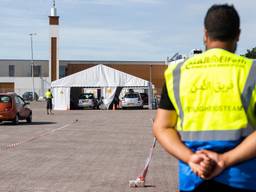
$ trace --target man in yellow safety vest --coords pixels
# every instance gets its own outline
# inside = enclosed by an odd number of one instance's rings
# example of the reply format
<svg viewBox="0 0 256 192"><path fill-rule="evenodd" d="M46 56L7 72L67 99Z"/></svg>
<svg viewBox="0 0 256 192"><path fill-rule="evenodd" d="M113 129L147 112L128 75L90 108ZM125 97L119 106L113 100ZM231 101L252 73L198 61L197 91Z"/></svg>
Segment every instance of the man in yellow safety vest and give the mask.
<svg viewBox="0 0 256 192"><path fill-rule="evenodd" d="M47 108L47 114L53 114L52 111L52 100L53 96L51 90L49 89L45 92L45 96L47 103L46 110Z"/></svg>
<svg viewBox="0 0 256 192"><path fill-rule="evenodd" d="M225 5L213 5L208 11L204 20L204 42L206 47L206 51L190 58L183 63L174 64L169 66L165 73L165 83L163 89L159 108L157 112L153 127L153 132L159 142L167 152L179 159L179 191L226 192L235 192L256 191L256 132L254 132L256 125L256 62L250 59L234 54L240 34L240 19L238 13L232 5L223 4Z"/></svg>

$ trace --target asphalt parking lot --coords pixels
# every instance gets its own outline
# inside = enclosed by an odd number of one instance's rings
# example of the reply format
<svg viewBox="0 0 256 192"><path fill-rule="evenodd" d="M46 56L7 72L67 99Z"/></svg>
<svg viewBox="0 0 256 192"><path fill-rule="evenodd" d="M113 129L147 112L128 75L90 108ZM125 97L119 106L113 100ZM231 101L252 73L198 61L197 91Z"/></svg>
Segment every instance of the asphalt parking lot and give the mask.
<svg viewBox="0 0 256 192"><path fill-rule="evenodd" d="M175 192L177 187L177 163L175 159L170 157L157 143L149 169L146 182L146 187L142 188L128 188L128 181L135 178L143 168L153 140L151 129L151 119L155 114L156 110L118 110L112 111L88 110L66 111L54 111L54 115L46 115L45 103L33 103L30 105L33 112L33 123L29 124L22 122L18 125L13 125L10 123L0 123L0 191L8 192L97 192Z"/></svg>

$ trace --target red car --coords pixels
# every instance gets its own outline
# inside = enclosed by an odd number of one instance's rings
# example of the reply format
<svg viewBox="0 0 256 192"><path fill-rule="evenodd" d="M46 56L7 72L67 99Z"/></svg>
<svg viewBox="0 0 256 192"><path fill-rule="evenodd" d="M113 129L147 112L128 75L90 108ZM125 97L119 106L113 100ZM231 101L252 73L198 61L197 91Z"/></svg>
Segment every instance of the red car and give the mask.
<svg viewBox="0 0 256 192"><path fill-rule="evenodd" d="M14 93L0 93L0 122L3 121L11 121L15 124L19 124L19 120L25 120L29 123L33 122L32 121L32 110L27 107L27 105L30 103L26 103L21 97Z"/></svg>

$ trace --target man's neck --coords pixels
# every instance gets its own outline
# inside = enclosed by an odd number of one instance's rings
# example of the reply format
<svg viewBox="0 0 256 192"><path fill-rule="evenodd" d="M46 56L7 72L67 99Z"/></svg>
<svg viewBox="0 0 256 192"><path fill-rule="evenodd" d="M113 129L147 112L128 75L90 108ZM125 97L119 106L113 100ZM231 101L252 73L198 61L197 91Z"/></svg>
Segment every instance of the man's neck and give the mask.
<svg viewBox="0 0 256 192"><path fill-rule="evenodd" d="M216 41L211 41L207 43L206 47L207 51L209 49L218 48L226 50L233 53L236 51L236 43L232 42L234 41L230 42Z"/></svg>

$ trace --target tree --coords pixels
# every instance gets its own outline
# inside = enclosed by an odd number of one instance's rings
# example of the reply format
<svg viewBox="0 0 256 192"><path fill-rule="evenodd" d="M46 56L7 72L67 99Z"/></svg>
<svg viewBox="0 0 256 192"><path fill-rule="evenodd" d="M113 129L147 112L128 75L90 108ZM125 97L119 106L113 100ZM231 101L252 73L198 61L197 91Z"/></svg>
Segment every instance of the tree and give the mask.
<svg viewBox="0 0 256 192"><path fill-rule="evenodd" d="M248 58L256 59L256 47L252 48L251 50L247 49L247 52L244 56Z"/></svg>

